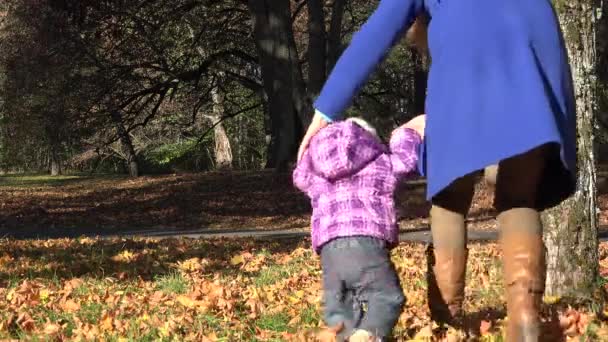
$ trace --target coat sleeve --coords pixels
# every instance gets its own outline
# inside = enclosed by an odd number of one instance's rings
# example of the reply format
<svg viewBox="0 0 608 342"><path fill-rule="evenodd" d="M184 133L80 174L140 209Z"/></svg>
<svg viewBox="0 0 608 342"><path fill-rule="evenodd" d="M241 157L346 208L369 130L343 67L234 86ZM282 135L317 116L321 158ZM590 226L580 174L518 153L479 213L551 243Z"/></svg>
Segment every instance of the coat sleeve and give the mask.
<svg viewBox="0 0 608 342"><path fill-rule="evenodd" d="M421 136L414 130L407 128L398 128L393 134L390 141L391 159L393 170L397 178L401 179L410 175L416 171L419 157L418 154L419 147L422 142Z"/></svg>
<svg viewBox="0 0 608 342"><path fill-rule="evenodd" d="M344 111L350 104L353 98L375 69L388 53L390 48L397 42L399 38L412 24L416 16L423 8L424 0L381 0L376 10L362 27L353 37L348 47L337 62L314 105L315 109L322 113L327 117L333 120L339 119Z"/></svg>

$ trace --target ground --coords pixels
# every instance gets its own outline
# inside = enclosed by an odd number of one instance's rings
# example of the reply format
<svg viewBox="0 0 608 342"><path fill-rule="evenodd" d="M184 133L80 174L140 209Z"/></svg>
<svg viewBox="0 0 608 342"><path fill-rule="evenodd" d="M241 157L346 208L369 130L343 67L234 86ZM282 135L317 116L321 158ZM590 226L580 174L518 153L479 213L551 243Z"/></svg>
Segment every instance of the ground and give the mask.
<svg viewBox="0 0 608 342"><path fill-rule="evenodd" d="M146 176L134 180L121 176L64 176L55 178L40 176L0 176L0 234L34 235L38 234L76 236L83 233L106 235L127 230L133 232L154 230L165 231L258 229L256 230L279 230L287 229L308 231L310 206L305 196L294 189L289 174L277 175L271 172L231 172L227 173L217 173ZM424 199L425 184L421 181L414 181L407 184L398 196L402 217L400 224L402 230L427 228L428 203ZM492 190L479 182L469 218L471 229L495 229L492 206ZM601 192L599 198L601 226L608 225L608 194Z"/></svg>
<svg viewBox="0 0 608 342"><path fill-rule="evenodd" d="M246 238L218 239L187 239L105 238L80 237L57 239L0 239L0 340L19 340L192 341L276 341L309 340L321 327L320 278L319 258L310 250L310 239L255 240ZM262 172L155 176L132 180L122 177L0 177L0 229L5 233L18 232L44 235L50 231L72 235L78 232L114 233L127 229L134 231L207 229L211 230L253 228L273 230L289 228L307 230L309 207L307 200L291 188L289 177ZM501 341L505 311L498 249L496 244L471 244L467 283L466 308L469 319L468 334L473 341ZM433 333L426 305L424 244L402 243L392 254L408 300L395 332L397 341L423 340ZM579 340L608 340L608 324L599 319L605 310L593 301L583 306L570 306L558 298L545 298L545 336L549 341L564 340L563 336L570 335ZM405 208L402 230L411 230L425 225L424 218L428 209L423 197L424 183L413 181L399 197ZM472 209L471 224L477 229L493 229L490 191L481 184ZM600 245L601 275L608 276L608 243ZM603 193L600 202L604 210L608 202ZM598 284L603 287L607 280L603 277ZM608 223L603 211L602 224Z"/></svg>

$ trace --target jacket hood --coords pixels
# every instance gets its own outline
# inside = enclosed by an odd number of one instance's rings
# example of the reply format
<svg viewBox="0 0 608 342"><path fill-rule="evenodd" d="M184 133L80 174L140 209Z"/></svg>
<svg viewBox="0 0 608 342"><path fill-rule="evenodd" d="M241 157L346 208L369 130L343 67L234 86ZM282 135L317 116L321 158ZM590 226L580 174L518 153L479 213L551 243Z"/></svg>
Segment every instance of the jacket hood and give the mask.
<svg viewBox="0 0 608 342"><path fill-rule="evenodd" d="M308 150L308 155L313 171L322 177L328 180L333 181L354 175L381 155L388 152L388 147L384 144L376 137L355 123L348 121L343 121L332 124L318 132L311 140Z"/></svg>

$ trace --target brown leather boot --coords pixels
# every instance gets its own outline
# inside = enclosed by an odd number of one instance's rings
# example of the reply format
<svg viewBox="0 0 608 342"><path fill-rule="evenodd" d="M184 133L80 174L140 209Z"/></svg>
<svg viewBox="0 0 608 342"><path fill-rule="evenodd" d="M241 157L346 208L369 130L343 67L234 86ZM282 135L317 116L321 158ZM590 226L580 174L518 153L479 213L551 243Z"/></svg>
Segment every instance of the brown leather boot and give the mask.
<svg viewBox="0 0 608 342"><path fill-rule="evenodd" d="M541 236L536 234L529 234L518 232L508 232L501 237L501 244L503 256L503 268L506 290L508 324L507 329L507 341L514 342L538 342L541 334L541 327L539 315L545 286L546 267L545 262L545 247Z"/></svg>
<svg viewBox="0 0 608 342"><path fill-rule="evenodd" d="M462 309L462 305L464 300L465 276L468 253L468 249L434 249L431 244L427 249L427 256L428 270L427 268L428 300L429 308L431 312L431 318L436 322L440 324L447 324L458 328L462 328L464 324L464 313Z"/></svg>

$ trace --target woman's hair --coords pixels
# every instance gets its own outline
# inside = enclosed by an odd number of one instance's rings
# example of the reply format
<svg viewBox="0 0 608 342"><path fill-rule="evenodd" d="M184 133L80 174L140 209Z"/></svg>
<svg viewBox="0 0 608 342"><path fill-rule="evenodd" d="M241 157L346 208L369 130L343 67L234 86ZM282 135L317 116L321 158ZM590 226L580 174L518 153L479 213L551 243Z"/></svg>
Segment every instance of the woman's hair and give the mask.
<svg viewBox="0 0 608 342"><path fill-rule="evenodd" d="M365 130L370 133L374 136L378 138L380 138L379 137L375 128L365 120L363 118L357 117L353 117L346 119L346 120L354 123Z"/></svg>
<svg viewBox="0 0 608 342"><path fill-rule="evenodd" d="M427 13L422 13L417 17L412 25L406 33L406 42L410 45L416 48L416 49L422 56L428 57L428 26L430 19Z"/></svg>

